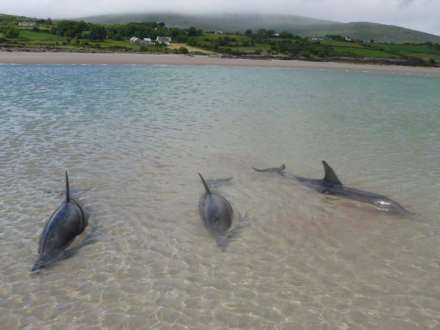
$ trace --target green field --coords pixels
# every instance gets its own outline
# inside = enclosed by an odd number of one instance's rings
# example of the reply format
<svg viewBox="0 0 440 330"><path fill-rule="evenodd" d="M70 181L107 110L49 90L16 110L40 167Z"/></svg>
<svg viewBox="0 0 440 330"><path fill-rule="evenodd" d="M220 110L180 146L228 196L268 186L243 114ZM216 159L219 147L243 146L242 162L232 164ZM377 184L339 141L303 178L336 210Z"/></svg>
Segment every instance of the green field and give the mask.
<svg viewBox="0 0 440 330"><path fill-rule="evenodd" d="M46 32L27 30L20 30L18 38L11 40L7 40L6 44L12 47L29 48L44 48L73 50L77 49L92 50L115 51L129 51L133 52L144 51L148 51L148 49L142 49L140 46L132 44L125 40L114 40L92 41L85 39L71 39Z"/></svg>
<svg viewBox="0 0 440 330"><path fill-rule="evenodd" d="M351 56L356 57L392 59L407 58L419 58L429 62L432 59L436 61L440 61L440 49L439 45L427 43L423 44L401 44L379 43L372 43L352 42L328 40L322 40L322 44L330 46L334 49L335 53L341 56Z"/></svg>

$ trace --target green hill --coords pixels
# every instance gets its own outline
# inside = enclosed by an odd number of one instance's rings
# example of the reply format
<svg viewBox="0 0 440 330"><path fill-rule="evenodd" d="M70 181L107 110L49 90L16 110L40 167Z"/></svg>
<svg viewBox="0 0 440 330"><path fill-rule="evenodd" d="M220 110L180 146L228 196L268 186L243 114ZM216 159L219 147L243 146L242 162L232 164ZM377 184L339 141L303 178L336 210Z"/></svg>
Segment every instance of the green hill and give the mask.
<svg viewBox="0 0 440 330"><path fill-rule="evenodd" d="M349 36L350 38L366 41L373 40L377 42L408 43L418 43L431 42L440 43L440 36L430 34L397 26L366 22L353 22L349 23L330 24L322 27L314 27L310 29L304 29L300 31L300 34L304 36L324 36L329 34Z"/></svg>
<svg viewBox="0 0 440 330"><path fill-rule="evenodd" d="M232 14L190 15L163 13L158 13L154 14L128 14L106 15L83 18L82 19L89 22L98 23L158 22L163 22L168 26L172 26L182 28L187 28L193 26L206 30L218 30L226 32L243 32L248 29L256 30L264 28L274 30L279 32L284 31L290 32L302 36L321 36L329 34L335 34L347 36L365 41L374 40L378 42L387 42L404 43L408 42L417 43L431 42L440 43L440 36L430 34L401 27L375 23L363 22L341 23L299 16L285 15Z"/></svg>

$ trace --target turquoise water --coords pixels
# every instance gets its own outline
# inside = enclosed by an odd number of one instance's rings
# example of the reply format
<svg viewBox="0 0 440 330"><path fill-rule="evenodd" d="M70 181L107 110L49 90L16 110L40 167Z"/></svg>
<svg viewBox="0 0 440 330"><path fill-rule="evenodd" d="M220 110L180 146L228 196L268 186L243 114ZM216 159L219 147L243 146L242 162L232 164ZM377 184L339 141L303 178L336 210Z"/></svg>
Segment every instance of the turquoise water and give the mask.
<svg viewBox="0 0 440 330"><path fill-rule="evenodd" d="M254 68L120 65L1 65L0 70L0 264L0 323L3 328L153 328L212 329L235 328L264 329L433 329L440 326L440 287L437 280L440 269L440 114L440 77L363 72ZM69 169L72 186L90 213L90 227L80 240L78 253L37 275L30 274L43 224L60 202L65 167ZM326 159L346 185L388 195L415 214L407 219L386 215L365 205L319 195L281 177L252 172L251 167L271 167L285 163L289 172L308 177L322 177L321 159ZM237 214L247 215L250 225L221 253L200 220L196 206L202 190L197 171L209 178L234 176L232 182L217 189L230 200Z"/></svg>

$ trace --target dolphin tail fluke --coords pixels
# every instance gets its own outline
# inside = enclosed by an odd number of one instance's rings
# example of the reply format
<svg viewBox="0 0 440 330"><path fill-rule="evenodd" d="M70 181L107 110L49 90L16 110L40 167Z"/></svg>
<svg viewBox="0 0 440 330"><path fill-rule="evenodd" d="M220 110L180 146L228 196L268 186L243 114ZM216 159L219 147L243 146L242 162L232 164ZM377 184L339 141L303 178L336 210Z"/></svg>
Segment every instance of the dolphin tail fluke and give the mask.
<svg viewBox="0 0 440 330"><path fill-rule="evenodd" d="M327 183L333 185L342 185L341 181L339 179L332 168L329 166L327 162L323 160L322 163L324 167L324 169L325 175L323 180Z"/></svg>
<svg viewBox="0 0 440 330"><path fill-rule="evenodd" d="M278 167L268 168L258 168L252 167L253 170L257 172L276 172L280 174L286 169L286 165L283 163L282 165Z"/></svg>
<svg viewBox="0 0 440 330"><path fill-rule="evenodd" d="M198 174L205 188L207 194L211 194L211 192L208 185L203 177L199 172Z"/></svg>
<svg viewBox="0 0 440 330"><path fill-rule="evenodd" d="M65 174L65 181L66 189L65 193L66 197L66 202L70 202L70 188L69 183L68 172L66 169Z"/></svg>

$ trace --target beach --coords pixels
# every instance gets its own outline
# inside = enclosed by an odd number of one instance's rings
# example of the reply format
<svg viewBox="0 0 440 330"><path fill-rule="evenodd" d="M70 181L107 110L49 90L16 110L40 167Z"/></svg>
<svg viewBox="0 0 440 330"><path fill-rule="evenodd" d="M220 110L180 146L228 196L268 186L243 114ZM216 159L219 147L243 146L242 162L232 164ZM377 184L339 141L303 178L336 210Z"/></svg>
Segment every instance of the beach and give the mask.
<svg viewBox="0 0 440 330"><path fill-rule="evenodd" d="M232 58L224 58L217 56L194 56L170 54L98 53L48 52L16 52L0 51L0 64L121 64L158 65L214 65L229 66L282 68L303 69L342 70L365 71L376 71L394 73L417 74L440 75L440 68L432 67L418 67L393 65L363 64L343 62L324 62L292 60L254 59Z"/></svg>

